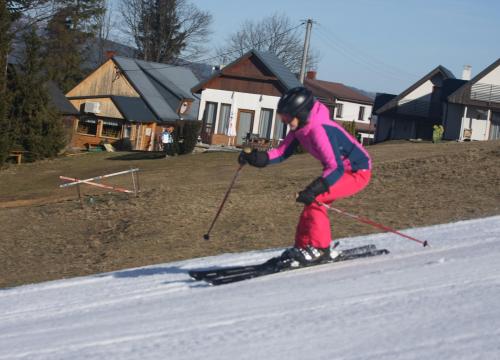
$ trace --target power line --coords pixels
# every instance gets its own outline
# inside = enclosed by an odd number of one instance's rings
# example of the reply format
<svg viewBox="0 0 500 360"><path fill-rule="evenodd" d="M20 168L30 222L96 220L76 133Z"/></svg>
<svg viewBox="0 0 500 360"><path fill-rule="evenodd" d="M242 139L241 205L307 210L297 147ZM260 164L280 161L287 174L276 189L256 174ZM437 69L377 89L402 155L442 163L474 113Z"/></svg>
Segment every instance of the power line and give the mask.
<svg viewBox="0 0 500 360"><path fill-rule="evenodd" d="M319 32L316 32L329 47L333 48L355 62L381 75L390 77L399 80L407 82L410 77L415 78L419 76L409 73L375 59L371 56L363 55L363 52L344 42L330 32L328 34L323 26L319 28ZM330 38L335 36L336 43ZM358 56L360 52L362 56Z"/></svg>
<svg viewBox="0 0 500 360"><path fill-rule="evenodd" d="M274 38L275 37L284 35L304 25L306 22L302 22L298 25L293 27L286 30L281 33L271 35L271 36L256 43L251 45L234 50L221 54L208 58L197 60L196 63L205 63L210 60L222 57L236 53L241 53L247 51L260 45ZM186 65L179 65L165 64L165 66L155 67L147 70L154 70L167 68L182 67ZM123 71L144 71L137 69L123 69ZM189 61L185 59L179 58L179 60L189 62ZM146 60L141 60L144 61Z"/></svg>

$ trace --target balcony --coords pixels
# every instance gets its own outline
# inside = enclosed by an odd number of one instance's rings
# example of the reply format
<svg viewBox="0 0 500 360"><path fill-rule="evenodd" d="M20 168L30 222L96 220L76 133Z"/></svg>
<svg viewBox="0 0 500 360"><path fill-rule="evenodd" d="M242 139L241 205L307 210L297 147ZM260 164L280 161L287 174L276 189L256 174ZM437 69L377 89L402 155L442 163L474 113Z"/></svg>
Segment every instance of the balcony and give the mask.
<svg viewBox="0 0 500 360"><path fill-rule="evenodd" d="M500 86L498 85L480 83L472 84L470 96L471 100L475 100L489 102L495 102L500 103Z"/></svg>

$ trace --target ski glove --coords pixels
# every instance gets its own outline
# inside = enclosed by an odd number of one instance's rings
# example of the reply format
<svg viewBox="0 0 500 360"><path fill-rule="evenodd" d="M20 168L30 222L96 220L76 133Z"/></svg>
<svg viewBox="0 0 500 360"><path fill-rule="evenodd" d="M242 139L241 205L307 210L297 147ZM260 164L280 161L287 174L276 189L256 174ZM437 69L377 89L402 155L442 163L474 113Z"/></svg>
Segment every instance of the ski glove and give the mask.
<svg viewBox="0 0 500 360"><path fill-rule="evenodd" d="M242 151L239 156L238 159L239 164L242 165L249 164L256 167L263 167L267 166L269 162L269 158L267 152L265 151L258 151L256 148L249 153Z"/></svg>
<svg viewBox="0 0 500 360"><path fill-rule="evenodd" d="M325 179L321 177L318 177L302 191L299 192L296 201L308 205L315 201L315 198L319 195L329 190L329 187Z"/></svg>

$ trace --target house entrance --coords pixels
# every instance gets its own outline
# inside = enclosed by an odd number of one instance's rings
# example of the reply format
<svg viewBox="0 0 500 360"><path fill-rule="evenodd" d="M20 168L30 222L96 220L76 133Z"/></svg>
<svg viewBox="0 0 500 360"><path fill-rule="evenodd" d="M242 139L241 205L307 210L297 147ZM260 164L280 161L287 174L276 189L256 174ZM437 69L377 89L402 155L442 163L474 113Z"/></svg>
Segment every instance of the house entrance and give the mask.
<svg viewBox="0 0 500 360"><path fill-rule="evenodd" d="M236 145L242 145L248 133L251 134L253 126L254 116L255 112L251 110L238 109L238 118L236 127L237 127Z"/></svg>

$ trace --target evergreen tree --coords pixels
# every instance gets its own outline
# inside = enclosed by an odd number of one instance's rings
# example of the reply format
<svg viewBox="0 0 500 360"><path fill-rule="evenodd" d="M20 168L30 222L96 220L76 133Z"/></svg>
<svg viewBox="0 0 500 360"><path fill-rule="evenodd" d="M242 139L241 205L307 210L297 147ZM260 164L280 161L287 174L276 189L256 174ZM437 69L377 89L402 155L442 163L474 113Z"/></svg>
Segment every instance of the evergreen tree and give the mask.
<svg viewBox="0 0 500 360"><path fill-rule="evenodd" d="M41 54L41 41L36 33L36 29L32 29L24 35L25 48L25 54L22 64L16 69L14 78L15 84L10 117L18 123L20 130L15 138L15 143L28 151L26 158L29 161L56 156L64 146L64 133L61 116L51 104L46 87L47 78L44 71L44 66Z"/></svg>
<svg viewBox="0 0 500 360"><path fill-rule="evenodd" d="M7 2L4 0L0 0L0 165L4 163L8 155L10 144L10 123L7 117L8 100L7 93L7 57L9 52L11 37L10 31L11 17L7 7Z"/></svg>
<svg viewBox="0 0 500 360"><path fill-rule="evenodd" d="M85 73L84 64L88 56L85 48L89 41L95 38L98 30L98 23L100 16L105 12L105 0L57 0L58 10L50 20L47 25L46 55L47 63L47 70L50 79L54 80L64 93L68 91L84 78Z"/></svg>

